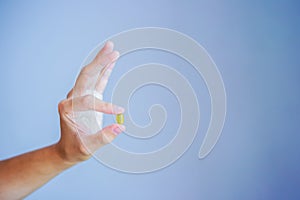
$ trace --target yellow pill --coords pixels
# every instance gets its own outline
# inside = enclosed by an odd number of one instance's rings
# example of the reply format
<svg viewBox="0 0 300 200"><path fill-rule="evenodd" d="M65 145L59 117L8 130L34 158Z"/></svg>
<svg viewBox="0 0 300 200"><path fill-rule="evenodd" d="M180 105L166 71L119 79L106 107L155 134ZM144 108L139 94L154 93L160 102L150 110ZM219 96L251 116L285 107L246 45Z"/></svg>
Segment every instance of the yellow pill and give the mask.
<svg viewBox="0 0 300 200"><path fill-rule="evenodd" d="M116 120L118 124L123 124L124 122L124 116L121 112L121 114L117 114L116 116Z"/></svg>

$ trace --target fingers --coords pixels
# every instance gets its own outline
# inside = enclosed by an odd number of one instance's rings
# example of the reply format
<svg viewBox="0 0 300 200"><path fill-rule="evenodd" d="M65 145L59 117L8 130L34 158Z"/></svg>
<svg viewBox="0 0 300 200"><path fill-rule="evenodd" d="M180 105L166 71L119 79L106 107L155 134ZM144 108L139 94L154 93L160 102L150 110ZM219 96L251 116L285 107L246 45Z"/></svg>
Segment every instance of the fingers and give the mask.
<svg viewBox="0 0 300 200"><path fill-rule="evenodd" d="M67 113L85 111L93 110L98 112L102 112L108 114L118 114L122 113L126 110L125 109L119 106L117 106L111 103L105 102L96 98L92 95L88 95L84 96L78 97L71 99L67 99L61 102L59 106L59 108L60 112Z"/></svg>
<svg viewBox="0 0 300 200"><path fill-rule="evenodd" d="M115 51L112 51L112 52L102 55L97 55L93 61L82 69L82 74L86 74L90 76L97 75L95 76L99 75L100 70L102 70L104 66L105 67L114 62L119 58L119 52Z"/></svg>
<svg viewBox="0 0 300 200"><path fill-rule="evenodd" d="M113 51L114 45L111 41L108 41L98 53L96 56L96 59L99 58L104 55L109 53Z"/></svg>
<svg viewBox="0 0 300 200"><path fill-rule="evenodd" d="M113 43L111 42L107 42L102 49L98 53L93 61L82 69L76 81L73 91L68 95L70 98L70 95L77 96L81 96L86 94L86 91L92 91L96 89L97 91L102 94L104 90L108 80L109 76L114 65L114 64L119 57L119 52L115 51L113 51ZM102 76L104 76L103 81L102 80ZM101 78L98 80L99 76Z"/></svg>
<svg viewBox="0 0 300 200"><path fill-rule="evenodd" d="M97 62L95 61L84 67L81 71L76 81L75 85L75 89L81 89L90 90L94 89L96 83L99 76L100 75L102 74L106 66L110 65L109 64L113 63L118 59L119 55L120 54L116 51L114 51L101 57Z"/></svg>
<svg viewBox="0 0 300 200"><path fill-rule="evenodd" d="M115 66L115 62L108 65L108 66L104 68L101 74L101 75L97 81L95 88L95 89L98 93L103 94L104 91L108 82L110 76L114 66Z"/></svg>

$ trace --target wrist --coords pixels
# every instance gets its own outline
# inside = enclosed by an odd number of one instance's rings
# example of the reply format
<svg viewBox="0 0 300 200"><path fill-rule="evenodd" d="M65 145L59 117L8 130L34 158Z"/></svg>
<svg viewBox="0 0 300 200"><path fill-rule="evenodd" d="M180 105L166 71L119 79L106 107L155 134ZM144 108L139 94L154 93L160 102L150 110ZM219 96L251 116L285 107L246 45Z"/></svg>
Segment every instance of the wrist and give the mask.
<svg viewBox="0 0 300 200"><path fill-rule="evenodd" d="M61 166L65 169L70 167L78 163L76 162L71 162L66 155L65 151L64 151L60 148L59 143L56 143L52 145L51 148L52 153L56 159L55 159L60 165Z"/></svg>

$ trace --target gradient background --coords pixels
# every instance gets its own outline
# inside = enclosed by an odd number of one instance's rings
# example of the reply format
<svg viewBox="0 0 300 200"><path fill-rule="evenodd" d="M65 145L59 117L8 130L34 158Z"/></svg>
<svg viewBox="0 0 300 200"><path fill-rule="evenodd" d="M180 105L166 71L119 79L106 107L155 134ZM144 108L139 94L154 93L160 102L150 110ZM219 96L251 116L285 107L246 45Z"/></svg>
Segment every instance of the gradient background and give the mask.
<svg viewBox="0 0 300 200"><path fill-rule="evenodd" d="M156 26L174 29L189 35L205 47L216 63L223 77L228 99L228 110L225 126L220 140L209 156L203 160L199 160L197 156L209 118L209 97L203 84L191 84L198 92L202 118L198 136L189 150L174 164L164 169L149 174L135 175L118 172L102 165L93 159L78 165L60 175L31 195L26 199L196 199L300 199L300 162L299 143L300 96L299 92L300 78L299 48L300 44L300 4L296 1L193 1L185 2L161 0L157 1L132 1L128 2L88 1L80 3L72 1L52 1L47 3L36 1L9 1L0 3L0 59L1 123L0 160L53 143L59 139L59 121L57 111L57 103L63 99L73 84L82 61L97 44L112 35L128 29L149 26ZM166 107L171 117L178 110L174 97L161 89L149 87L134 96L131 102L135 107L133 114L140 124L148 123L146 112L137 112L141 109L147 110L151 101L167 101ZM149 61L155 59L168 60L168 54L163 59L161 54L143 52ZM130 141L124 134L115 141L131 147ZM112 79L112 84L125 69L118 65ZM173 119L164 130L176 129L177 120ZM195 78L188 68L182 72L193 82ZM152 91L161 94L159 99L147 98L143 94L153 96ZM132 145L133 149L140 152L145 151L142 145ZM123 63L136 62L127 58ZM109 123L112 118L106 117L105 123ZM157 140L149 148L156 148ZM145 61L136 54L136 60ZM176 63L176 57L171 63Z"/></svg>

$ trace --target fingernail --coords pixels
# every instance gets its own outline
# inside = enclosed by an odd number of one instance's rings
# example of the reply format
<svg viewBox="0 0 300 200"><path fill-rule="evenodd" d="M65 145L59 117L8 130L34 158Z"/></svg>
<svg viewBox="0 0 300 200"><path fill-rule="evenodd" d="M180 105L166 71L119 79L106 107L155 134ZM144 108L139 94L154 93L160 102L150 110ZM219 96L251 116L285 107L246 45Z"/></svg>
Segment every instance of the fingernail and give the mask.
<svg viewBox="0 0 300 200"><path fill-rule="evenodd" d="M113 132L117 135L123 132L124 130L125 132L125 126L123 125L120 125L116 126L113 130Z"/></svg>
<svg viewBox="0 0 300 200"><path fill-rule="evenodd" d="M114 112L117 114L124 113L125 109L122 107L118 106L114 106Z"/></svg>

